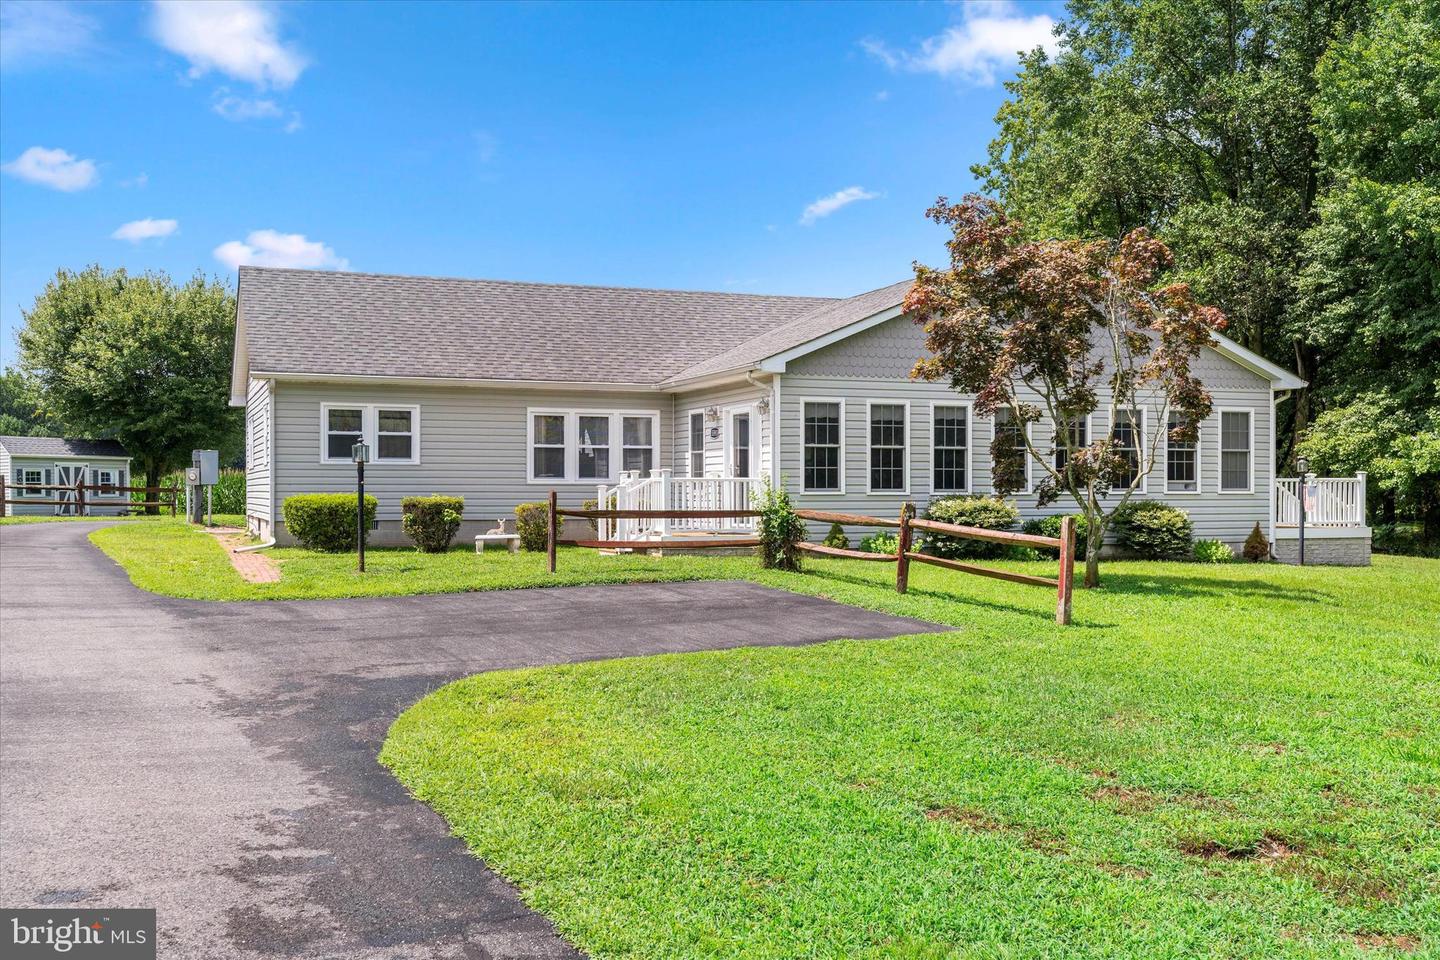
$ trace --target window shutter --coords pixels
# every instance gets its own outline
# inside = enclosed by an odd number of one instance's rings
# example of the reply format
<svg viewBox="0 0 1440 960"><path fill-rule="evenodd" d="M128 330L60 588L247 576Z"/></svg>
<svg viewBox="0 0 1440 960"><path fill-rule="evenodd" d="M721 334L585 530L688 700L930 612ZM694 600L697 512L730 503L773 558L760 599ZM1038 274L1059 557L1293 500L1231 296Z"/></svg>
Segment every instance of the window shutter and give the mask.
<svg viewBox="0 0 1440 960"><path fill-rule="evenodd" d="M46 468L44 471L44 485L53 485L53 468Z"/></svg>

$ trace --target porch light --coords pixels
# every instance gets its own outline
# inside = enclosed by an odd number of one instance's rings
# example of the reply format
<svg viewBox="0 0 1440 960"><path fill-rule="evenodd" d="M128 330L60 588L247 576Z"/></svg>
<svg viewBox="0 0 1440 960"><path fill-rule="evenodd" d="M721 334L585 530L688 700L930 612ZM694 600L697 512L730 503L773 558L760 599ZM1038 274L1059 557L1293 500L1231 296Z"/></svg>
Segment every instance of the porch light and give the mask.
<svg viewBox="0 0 1440 960"><path fill-rule="evenodd" d="M757 412L762 416L768 415L770 410L770 401L768 397L761 397L757 403Z"/></svg>
<svg viewBox="0 0 1440 960"><path fill-rule="evenodd" d="M369 446L363 440L352 445L352 460L357 468L357 476L356 523L358 572L365 573L365 543L364 504L364 465L369 459Z"/></svg>
<svg viewBox="0 0 1440 960"><path fill-rule="evenodd" d="M1296 459L1297 470L1302 478L1308 474L1310 465L1307 457L1301 456Z"/></svg>
<svg viewBox="0 0 1440 960"><path fill-rule="evenodd" d="M352 447L352 461L357 464L362 464L369 461L369 445L362 441L355 443Z"/></svg>
<svg viewBox="0 0 1440 960"><path fill-rule="evenodd" d="M712 423L720 421L720 411L718 406L710 406L705 409L704 414L707 421Z"/></svg>

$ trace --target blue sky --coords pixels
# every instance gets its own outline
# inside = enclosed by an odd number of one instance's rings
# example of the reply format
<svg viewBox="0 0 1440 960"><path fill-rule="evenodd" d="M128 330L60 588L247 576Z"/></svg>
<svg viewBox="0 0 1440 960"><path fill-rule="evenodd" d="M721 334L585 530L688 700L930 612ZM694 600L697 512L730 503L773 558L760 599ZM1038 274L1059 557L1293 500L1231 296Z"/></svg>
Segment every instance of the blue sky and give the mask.
<svg viewBox="0 0 1440 960"><path fill-rule="evenodd" d="M660 4L38 3L2 0L0 18L0 360L15 361L14 328L54 270L93 263L188 276L198 270L234 281L236 264L254 262L364 271L791 294L848 295L903 278L913 259L941 260L943 236L922 215L934 197L973 189L969 165L982 159L1018 48L1046 42L1059 5L1049 3L889 4Z"/></svg>

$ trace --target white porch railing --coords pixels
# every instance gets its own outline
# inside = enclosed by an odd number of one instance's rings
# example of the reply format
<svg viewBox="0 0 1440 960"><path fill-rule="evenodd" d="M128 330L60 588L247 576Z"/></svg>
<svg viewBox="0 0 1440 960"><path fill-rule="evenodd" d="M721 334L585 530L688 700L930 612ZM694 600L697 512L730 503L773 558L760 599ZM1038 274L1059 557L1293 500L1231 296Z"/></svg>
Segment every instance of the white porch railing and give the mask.
<svg viewBox="0 0 1440 960"><path fill-rule="evenodd" d="M1367 473L1360 472L1353 478L1307 478L1314 488L1313 500L1307 504L1305 520L1307 527L1342 527L1365 526L1366 484ZM1276 482L1276 526L1298 526L1300 513L1301 478L1278 478Z"/></svg>
<svg viewBox="0 0 1440 960"><path fill-rule="evenodd" d="M690 511L747 510L752 508L752 494L758 490L758 480L749 478L702 477L673 477L668 469L650 471L650 477L641 476L639 471L622 472L620 484L598 486L597 499L600 509ZM714 519L599 519L597 536L602 540L652 540L687 534L751 532L756 529L756 518Z"/></svg>

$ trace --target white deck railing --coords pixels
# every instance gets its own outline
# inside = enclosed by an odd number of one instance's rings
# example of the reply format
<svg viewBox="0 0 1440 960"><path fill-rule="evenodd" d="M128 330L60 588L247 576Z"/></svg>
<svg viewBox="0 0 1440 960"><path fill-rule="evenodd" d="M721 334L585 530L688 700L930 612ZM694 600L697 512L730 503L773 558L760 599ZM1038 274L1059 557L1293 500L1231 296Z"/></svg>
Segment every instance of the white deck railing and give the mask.
<svg viewBox="0 0 1440 960"><path fill-rule="evenodd" d="M1305 520L1307 527L1345 527L1365 525L1366 473L1360 472L1353 478L1318 478L1311 475L1307 480L1313 487L1313 495L1307 504ZM1278 478L1276 482L1276 526L1299 526L1301 478Z"/></svg>
<svg viewBox="0 0 1440 960"><path fill-rule="evenodd" d="M752 508L752 496L758 489L758 480L747 478L706 477L673 477L669 469L650 471L650 476L644 477L637 471L622 473L620 483L613 486L598 486L597 501L602 509L631 510L747 510ZM707 519L602 519L598 521L598 535L601 540L651 540L684 534L750 532L756 529L756 518Z"/></svg>

